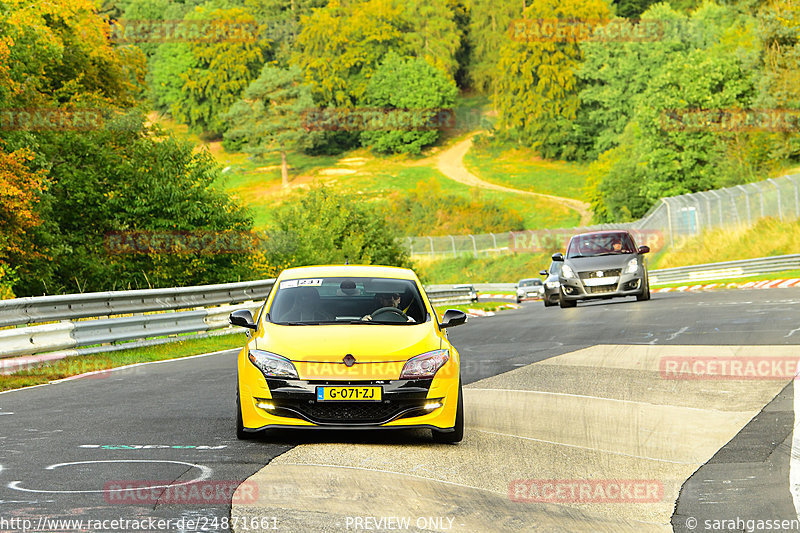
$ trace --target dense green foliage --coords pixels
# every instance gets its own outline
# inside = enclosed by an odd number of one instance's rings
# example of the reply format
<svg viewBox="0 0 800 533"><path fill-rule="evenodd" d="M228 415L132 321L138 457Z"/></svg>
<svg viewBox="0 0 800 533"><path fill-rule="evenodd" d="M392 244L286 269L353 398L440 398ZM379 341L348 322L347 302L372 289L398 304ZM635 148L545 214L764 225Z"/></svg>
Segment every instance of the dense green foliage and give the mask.
<svg viewBox="0 0 800 533"><path fill-rule="evenodd" d="M552 26L553 22L573 20L602 21L609 17L608 4L603 0L539 0L525 10L525 20L516 22L511 31L511 37L501 45L497 72L495 104L500 114L500 127L509 135L539 150L544 157L571 157L572 122L576 117L579 106L577 71L583 55L578 36L569 34L562 36L554 31L541 35L539 21L543 21Z"/></svg>
<svg viewBox="0 0 800 533"><path fill-rule="evenodd" d="M281 261L286 267L313 264L377 264L401 266L409 266L408 254L396 239L402 234L396 223L387 221L382 213L374 206L359 202L357 198L323 187L315 188L285 204L277 211L275 230L269 235L267 243L267 255L274 262Z"/></svg>
<svg viewBox="0 0 800 533"><path fill-rule="evenodd" d="M477 188L474 196L470 198L443 192L435 182L419 182L414 190L404 194L397 192L388 197L388 219L398 224L398 229L404 236L435 235L446 235L472 233L485 233L524 230L523 217L514 209L486 199L481 196Z"/></svg>
<svg viewBox="0 0 800 533"><path fill-rule="evenodd" d="M368 130L361 133L361 139L364 145L381 152L393 152L418 154L424 146L434 143L439 135L437 120L445 116L444 112L453 108L457 93L457 89L454 82L423 59L419 58L404 60L392 52L385 59L373 75L367 87L365 101L368 107L387 111L385 118L386 124L378 124L374 130ZM406 118L398 126L392 117ZM422 125L421 129L413 129L416 124Z"/></svg>
<svg viewBox="0 0 800 533"><path fill-rule="evenodd" d="M485 198L459 199L421 185L415 192L382 198L370 208L325 189L292 198L273 218L276 222L267 247L222 252L108 254L107 238L116 232L250 232L252 215L219 190L222 173L209 153L199 152L150 126L144 116L152 109L168 115L205 139L225 139L225 146L248 152L253 168L279 153L286 185L290 159L364 146L376 153L418 153L436 143L446 127L458 132L485 127L484 117L468 125L447 123L460 89L470 89L495 105L488 137L505 149L512 143L537 150L539 157L577 161L592 172L587 196L599 223L639 218L662 197L760 180L800 162L800 134L795 113L800 109L800 9L792 0L669 0L540 0L524 2L476 0L58 0L45 2L3 0L0 17L0 295L212 282L267 275L284 265L311 262L408 262L392 239L399 235L432 233L416 221L431 220L439 233L520 229L523 218L512 209L487 202ZM80 127L24 123L22 110L37 110L58 118L95 117ZM775 118L795 112L783 126L722 121L767 110ZM362 118L345 126L325 122L338 113ZM369 113L384 117L384 125L362 119ZM322 120L308 122L317 111Z"/></svg>
<svg viewBox="0 0 800 533"><path fill-rule="evenodd" d="M272 152L279 152L282 157L282 179L284 186L288 184L288 170L286 156L287 151L292 150L298 151L312 146L316 134L304 127L305 115L314 107L310 88L302 83L302 74L298 68L283 69L266 64L262 70L261 74L248 88L226 116L230 126L225 135L226 146L240 148L249 153L260 156Z"/></svg>

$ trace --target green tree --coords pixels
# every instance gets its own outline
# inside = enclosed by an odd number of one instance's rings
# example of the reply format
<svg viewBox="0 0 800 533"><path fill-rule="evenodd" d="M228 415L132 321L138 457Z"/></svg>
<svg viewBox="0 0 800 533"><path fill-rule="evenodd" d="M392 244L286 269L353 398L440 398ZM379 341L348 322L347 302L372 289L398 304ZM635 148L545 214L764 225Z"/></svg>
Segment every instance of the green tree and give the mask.
<svg viewBox="0 0 800 533"><path fill-rule="evenodd" d="M585 58L578 71L581 89L579 94L580 108L577 121L590 141L585 158L594 159L599 154L616 146L623 130L632 118L642 96L651 80L676 54L687 51L690 45L683 28L687 27L688 17L673 10L667 4L658 4L642 15L643 27L654 29L652 39L621 39L625 35L636 35L634 23L621 19L612 20L608 26L597 28L593 40L587 40L581 45Z"/></svg>
<svg viewBox="0 0 800 533"><path fill-rule="evenodd" d="M273 258L271 262L280 262L289 266L300 266L314 264L374 264L407 267L411 264L406 251L399 243L400 232L394 223L386 220L380 210L349 195L336 192L328 188L315 188L288 202L275 213L275 223L268 246L268 256Z"/></svg>
<svg viewBox="0 0 800 533"><path fill-rule="evenodd" d="M233 105L226 117L231 126L225 134L226 145L240 147L247 152L258 156L277 151L281 156L282 185L287 188L289 183L288 173L287 152L311 148L313 144L316 133L305 128L304 117L314 107L310 87L303 84L302 73L297 67L283 69L269 65L265 65L260 75L245 91L240 101Z"/></svg>
<svg viewBox="0 0 800 533"><path fill-rule="evenodd" d="M363 144L381 152L419 153L423 147L436 141L439 135L439 120L454 106L457 89L453 80L421 58L403 59L391 52L372 77L368 86L365 100L368 105L386 112L383 119L387 124L362 132L361 139Z"/></svg>
<svg viewBox="0 0 800 533"><path fill-rule="evenodd" d="M195 250L178 254L147 239L149 234L156 238L165 233L185 232L200 237L210 232L249 232L252 226L251 215L213 184L220 176L220 169L209 152L194 153L192 145L146 127L144 116L137 113L109 119L103 128L80 132L40 133L36 135L37 155L29 164L34 170L47 169L50 185L42 199L44 209L40 210L44 222L33 235L44 257L29 259L21 266L17 293L26 295L70 291L95 291L126 287L173 286L231 281L249 275L245 265L252 250ZM115 253L108 240L117 232L142 234L146 244L138 247L136 253Z"/></svg>
<svg viewBox="0 0 800 533"><path fill-rule="evenodd" d="M537 35L538 21L543 20L552 26L553 21L581 21L590 22L607 20L609 13L608 4L603 0L542 0L534 3L524 11L527 21L516 26L513 38L501 46L494 102L499 114L499 127L501 131L538 150L543 157L571 157L570 134L579 106L577 70L583 57L580 45L581 35L574 33L560 34L556 32Z"/></svg>
<svg viewBox="0 0 800 533"><path fill-rule="evenodd" d="M96 14L94 4L89 0L57 0L31 3L20 0L5 0L0 13L0 48L5 50L7 62L0 70L0 108L33 108L80 101L83 105L106 106L128 106L133 104L142 87L144 79L144 57L136 47L113 47L109 41L107 22Z"/></svg>
<svg viewBox="0 0 800 533"><path fill-rule="evenodd" d="M719 164L725 160L727 148L735 132L719 131L693 119L697 112L750 108L755 94L754 81L736 56L721 53L717 50L694 49L686 55L677 54L652 81L642 97L634 119L627 127L619 145L600 157L607 173L601 180L595 182L591 196L596 207L595 215L599 221L608 222L641 217L659 198L712 189L727 183Z"/></svg>
<svg viewBox="0 0 800 533"><path fill-rule="evenodd" d="M192 130L200 132L211 138L220 137L226 128L222 117L257 75L263 65L269 44L259 31L238 33L240 28L254 28L257 22L254 16L243 8L215 8L203 6L187 14L184 20L188 29L202 27L204 38L186 41L193 59L187 69L179 74L182 85L176 101L170 102L172 114L176 119L189 125ZM185 53L170 54L171 61L178 66L185 58ZM181 43L167 43L172 47L181 48ZM220 38L210 38L215 34L223 36Z"/></svg>
<svg viewBox="0 0 800 533"><path fill-rule="evenodd" d="M422 57L430 64L446 73L449 77L454 79L459 69L459 54L462 49L463 30L458 24L456 10L459 5L452 5L451 0L416 0L405 4L405 16L409 21L412 30L406 34L409 49L418 57Z"/></svg>
<svg viewBox="0 0 800 533"><path fill-rule="evenodd" d="M466 34L466 39L468 51L468 77L471 86L479 91L486 93L493 93L495 89L495 81L499 75L498 65L500 58L500 50L507 42L509 38L509 29L513 21L522 18L522 4L517 0L474 0L470 2L469 21Z"/></svg>
<svg viewBox="0 0 800 533"><path fill-rule="evenodd" d="M411 28L402 8L392 0L372 0L344 4L337 0L331 0L325 8L315 10L312 15L301 17L302 29L298 36L292 63L301 68L307 82L311 85L315 101L325 106L352 107L363 101L370 77L385 55L391 50L404 55L409 51L405 35Z"/></svg>
<svg viewBox="0 0 800 533"><path fill-rule="evenodd" d="M12 287L18 280L14 266L37 254L32 243L30 231L42 223L36 208L41 195L46 186L45 171L32 172L27 166L34 156L28 149L21 149L7 154L0 143L0 299L13 298Z"/></svg>

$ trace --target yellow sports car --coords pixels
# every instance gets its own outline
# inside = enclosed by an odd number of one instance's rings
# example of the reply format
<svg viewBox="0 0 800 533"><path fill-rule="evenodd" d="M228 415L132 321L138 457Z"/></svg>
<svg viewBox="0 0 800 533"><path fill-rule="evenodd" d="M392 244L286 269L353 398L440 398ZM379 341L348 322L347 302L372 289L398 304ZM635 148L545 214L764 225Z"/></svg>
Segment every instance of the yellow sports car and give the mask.
<svg viewBox="0 0 800 533"><path fill-rule="evenodd" d="M392 428L430 428L437 442L459 442L463 436L463 404L461 390L459 354L448 341L445 329L466 322L466 313L448 309L440 323L415 273L407 269L378 266L313 266L288 269L281 273L255 321L248 310L239 310L231 314L230 323L254 330L238 358L237 437L246 438L261 430L279 428L381 429Z"/></svg>

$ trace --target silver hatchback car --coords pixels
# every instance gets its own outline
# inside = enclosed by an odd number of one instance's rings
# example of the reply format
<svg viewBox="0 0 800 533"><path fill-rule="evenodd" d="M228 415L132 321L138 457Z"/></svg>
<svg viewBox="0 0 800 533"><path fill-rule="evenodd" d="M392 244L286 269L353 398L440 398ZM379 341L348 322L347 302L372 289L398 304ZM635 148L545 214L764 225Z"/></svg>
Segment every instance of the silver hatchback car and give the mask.
<svg viewBox="0 0 800 533"><path fill-rule="evenodd" d="M650 250L648 246L637 247L630 233L622 230L613 230L587 233L575 235L570 239L565 256L558 252L552 256L553 261L563 262L559 277L559 303L561 308L574 307L579 300L634 296L639 300L648 300L650 296L649 282L644 257Z"/></svg>

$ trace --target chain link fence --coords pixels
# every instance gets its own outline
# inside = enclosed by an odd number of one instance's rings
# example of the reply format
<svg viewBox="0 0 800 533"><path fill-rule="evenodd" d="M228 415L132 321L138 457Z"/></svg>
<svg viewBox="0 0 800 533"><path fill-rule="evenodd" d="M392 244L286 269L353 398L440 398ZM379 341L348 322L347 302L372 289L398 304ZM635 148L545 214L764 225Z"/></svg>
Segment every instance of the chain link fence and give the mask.
<svg viewBox="0 0 800 533"><path fill-rule="evenodd" d="M405 238L403 242L412 256L434 258L455 257L467 255L475 257L520 252L547 252L564 250L570 237L580 232L607 229L628 229L639 244L647 245L655 252L666 246L674 247L708 230L722 228L747 227L764 217L778 217L781 221L800 219L800 173L753 183L715 190L663 198L640 219L632 222L557 229L513 231L475 235L426 236Z"/></svg>

